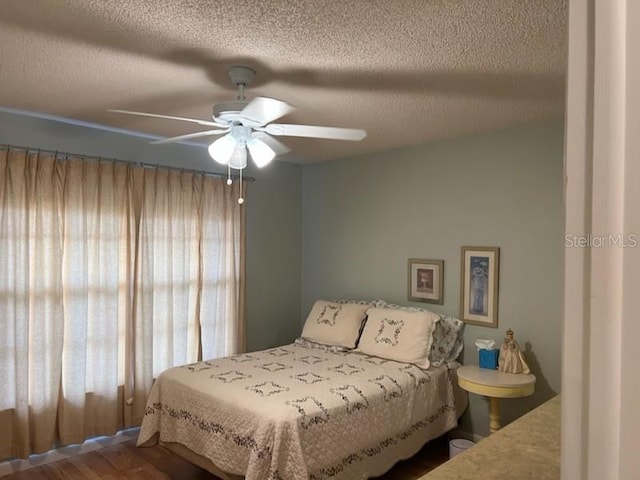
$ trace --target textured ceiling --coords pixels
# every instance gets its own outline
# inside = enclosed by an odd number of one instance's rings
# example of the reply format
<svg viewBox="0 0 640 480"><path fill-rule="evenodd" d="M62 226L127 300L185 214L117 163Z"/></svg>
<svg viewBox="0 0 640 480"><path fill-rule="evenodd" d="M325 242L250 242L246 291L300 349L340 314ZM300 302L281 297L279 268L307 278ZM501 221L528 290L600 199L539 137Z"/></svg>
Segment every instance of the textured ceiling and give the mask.
<svg viewBox="0 0 640 480"><path fill-rule="evenodd" d="M563 115L567 8L564 0L190 0L16 0L0 2L0 106L56 115L161 136L174 136L199 130L194 125L173 121L123 116L106 112L108 107L206 119L210 118L213 104L235 98L236 92L226 73L229 66L240 64L254 68L258 73L247 93L248 99L258 95L279 98L298 108L279 122L365 128L369 135L361 143L279 137L293 150L283 159L302 163L350 156L423 143L436 139L489 130Z"/></svg>

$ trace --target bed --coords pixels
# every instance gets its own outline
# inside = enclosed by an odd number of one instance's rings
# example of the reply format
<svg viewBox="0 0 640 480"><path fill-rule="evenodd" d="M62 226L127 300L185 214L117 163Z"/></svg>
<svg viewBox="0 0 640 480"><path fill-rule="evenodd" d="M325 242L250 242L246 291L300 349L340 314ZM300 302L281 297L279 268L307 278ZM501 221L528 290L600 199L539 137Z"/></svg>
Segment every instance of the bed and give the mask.
<svg viewBox="0 0 640 480"><path fill-rule="evenodd" d="M458 389L455 374L458 362L443 362L425 369L413 363L401 362L351 349L319 348L310 342L300 342L280 347L172 368L162 373L152 387L138 440L139 447L159 443L224 479L244 478L248 480L363 479L383 474L398 461L413 455L427 442L456 427L458 417L466 407L466 396Z"/></svg>

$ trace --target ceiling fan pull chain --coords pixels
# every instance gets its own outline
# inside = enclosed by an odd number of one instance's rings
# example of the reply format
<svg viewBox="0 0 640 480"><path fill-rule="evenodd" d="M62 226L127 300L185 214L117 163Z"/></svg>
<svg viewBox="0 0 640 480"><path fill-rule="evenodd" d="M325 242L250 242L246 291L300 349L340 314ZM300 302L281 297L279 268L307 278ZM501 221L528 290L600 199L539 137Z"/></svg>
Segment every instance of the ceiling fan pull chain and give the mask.
<svg viewBox="0 0 640 480"><path fill-rule="evenodd" d="M243 171L244 170L240 169L239 174L239 181L240 195L238 199L238 202L241 206L244 202L243 193L243 186L242 175Z"/></svg>
<svg viewBox="0 0 640 480"><path fill-rule="evenodd" d="M228 175L227 182L226 180L227 185L232 185L231 171L231 167L228 163Z"/></svg>

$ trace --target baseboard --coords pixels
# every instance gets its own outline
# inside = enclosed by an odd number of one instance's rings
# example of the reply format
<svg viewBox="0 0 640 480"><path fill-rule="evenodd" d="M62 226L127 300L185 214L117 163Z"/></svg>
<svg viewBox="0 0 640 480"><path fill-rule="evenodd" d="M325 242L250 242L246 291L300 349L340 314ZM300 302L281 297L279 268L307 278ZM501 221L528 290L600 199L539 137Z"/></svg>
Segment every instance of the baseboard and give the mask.
<svg viewBox="0 0 640 480"><path fill-rule="evenodd" d="M473 443L477 443L486 437L462 430L458 428L455 428L448 433L448 437L451 439L455 438L459 438L469 440L475 442Z"/></svg>
<svg viewBox="0 0 640 480"><path fill-rule="evenodd" d="M17 459L0 462L0 477L14 473L23 471L74 456L93 451L130 440L138 436L139 430L139 426L121 431L112 436L105 436L92 438L79 445L71 445L52 450L42 454L32 455L27 459Z"/></svg>

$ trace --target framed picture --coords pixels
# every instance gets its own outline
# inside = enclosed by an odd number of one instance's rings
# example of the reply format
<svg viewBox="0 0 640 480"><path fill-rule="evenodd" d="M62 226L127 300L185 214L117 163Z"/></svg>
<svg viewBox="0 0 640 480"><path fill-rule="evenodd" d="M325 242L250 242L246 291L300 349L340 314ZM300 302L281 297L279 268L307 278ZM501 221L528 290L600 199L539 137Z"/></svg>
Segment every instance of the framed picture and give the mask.
<svg viewBox="0 0 640 480"><path fill-rule="evenodd" d="M499 247L461 247L461 281L460 318L466 323L497 328L498 324L498 291L499 269Z"/></svg>
<svg viewBox="0 0 640 480"><path fill-rule="evenodd" d="M443 303L443 282L444 260L408 259L408 300L413 301L441 304Z"/></svg>

